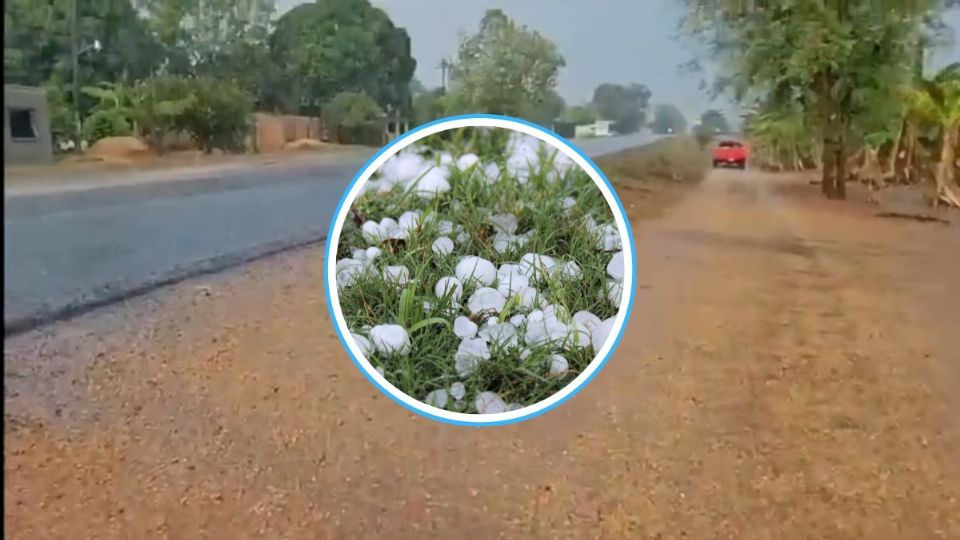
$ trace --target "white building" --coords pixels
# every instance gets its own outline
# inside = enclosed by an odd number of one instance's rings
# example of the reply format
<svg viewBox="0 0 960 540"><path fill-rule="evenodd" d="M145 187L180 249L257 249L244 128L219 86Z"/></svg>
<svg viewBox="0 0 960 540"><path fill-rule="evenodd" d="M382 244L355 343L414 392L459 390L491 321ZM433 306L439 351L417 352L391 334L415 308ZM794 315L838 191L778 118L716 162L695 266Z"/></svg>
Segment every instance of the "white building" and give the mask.
<svg viewBox="0 0 960 540"><path fill-rule="evenodd" d="M611 127L614 121L604 120L598 120L591 124L579 125L575 127L575 138L605 137L611 135Z"/></svg>

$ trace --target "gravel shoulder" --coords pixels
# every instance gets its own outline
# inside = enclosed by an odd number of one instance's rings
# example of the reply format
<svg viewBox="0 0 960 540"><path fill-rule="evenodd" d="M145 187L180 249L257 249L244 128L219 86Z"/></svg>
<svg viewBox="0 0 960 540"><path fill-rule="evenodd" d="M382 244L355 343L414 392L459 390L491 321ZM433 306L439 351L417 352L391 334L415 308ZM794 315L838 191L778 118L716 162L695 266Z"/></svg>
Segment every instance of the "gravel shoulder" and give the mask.
<svg viewBox="0 0 960 540"><path fill-rule="evenodd" d="M956 420L960 306L960 229L877 217L871 207L820 200L802 178L719 170L693 191L624 189L621 193L637 235L639 288L632 319L615 355L589 386L557 410L519 425L479 430L443 425L412 415L375 391L341 349L327 315L322 282L322 249L290 252L177 285L5 340L5 521L7 538L461 538L825 538L920 539L960 537L960 421Z"/></svg>

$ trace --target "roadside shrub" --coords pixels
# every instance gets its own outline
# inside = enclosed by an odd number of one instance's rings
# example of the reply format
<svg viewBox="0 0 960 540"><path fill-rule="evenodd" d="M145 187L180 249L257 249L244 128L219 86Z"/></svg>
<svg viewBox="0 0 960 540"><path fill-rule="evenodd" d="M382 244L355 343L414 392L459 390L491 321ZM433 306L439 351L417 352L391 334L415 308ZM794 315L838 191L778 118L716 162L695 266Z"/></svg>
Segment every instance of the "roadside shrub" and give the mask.
<svg viewBox="0 0 960 540"><path fill-rule="evenodd" d="M383 127L382 120L383 112L373 99L363 92L341 92L323 107L322 116L324 125L329 132L335 134L338 142L342 143L382 145Z"/></svg>
<svg viewBox="0 0 960 540"><path fill-rule="evenodd" d="M210 153L215 148L227 151L243 151L250 126L250 116L252 112L252 100L248 93L234 82L206 77L190 80L188 86L193 102L178 116L177 127L189 134L203 152Z"/></svg>
<svg viewBox="0 0 960 540"><path fill-rule="evenodd" d="M67 100L62 87L52 82L47 88L47 101L49 109L52 140L55 150L60 151L73 145L76 132L76 127L73 115L73 109Z"/></svg>
<svg viewBox="0 0 960 540"><path fill-rule="evenodd" d="M83 138L90 144L106 137L127 136L132 134L132 128L130 123L120 111L116 110L97 110L84 120L83 127Z"/></svg>
<svg viewBox="0 0 960 540"><path fill-rule="evenodd" d="M132 115L141 133L149 135L155 150L161 154L164 150L163 139L166 134L177 126L188 109L196 103L196 97L192 91L190 82L182 78L165 76L149 78L136 84L130 93Z"/></svg>

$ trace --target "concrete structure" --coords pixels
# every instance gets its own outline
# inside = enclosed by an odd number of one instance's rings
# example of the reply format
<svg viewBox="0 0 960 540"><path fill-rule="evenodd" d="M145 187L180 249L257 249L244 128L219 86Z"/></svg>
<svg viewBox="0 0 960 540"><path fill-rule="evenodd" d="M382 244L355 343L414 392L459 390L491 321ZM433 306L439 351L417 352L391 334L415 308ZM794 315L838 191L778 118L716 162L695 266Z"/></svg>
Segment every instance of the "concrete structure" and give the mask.
<svg viewBox="0 0 960 540"><path fill-rule="evenodd" d="M45 90L41 88L15 85L4 85L4 165L10 165L51 163L53 159L53 149L49 110Z"/></svg>
<svg viewBox="0 0 960 540"><path fill-rule="evenodd" d="M606 137L611 135L611 127L614 121L604 120L598 120L591 124L581 125L576 126L575 131L575 137L578 138L601 137Z"/></svg>

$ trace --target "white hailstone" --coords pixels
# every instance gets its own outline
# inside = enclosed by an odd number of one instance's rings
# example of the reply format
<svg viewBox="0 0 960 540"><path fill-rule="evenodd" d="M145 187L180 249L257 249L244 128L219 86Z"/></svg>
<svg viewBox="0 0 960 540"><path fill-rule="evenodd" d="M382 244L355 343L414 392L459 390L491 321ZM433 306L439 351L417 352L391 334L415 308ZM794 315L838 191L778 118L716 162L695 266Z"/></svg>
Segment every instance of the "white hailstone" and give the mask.
<svg viewBox="0 0 960 540"><path fill-rule="evenodd" d="M563 209L568 211L573 209L576 204L576 200L572 197L567 197L562 200L562 205Z"/></svg>
<svg viewBox="0 0 960 540"><path fill-rule="evenodd" d="M519 247L519 243L516 238L518 237L500 232L496 232L492 241L494 249L500 254L503 254L513 248Z"/></svg>
<svg viewBox="0 0 960 540"><path fill-rule="evenodd" d="M400 354L404 355L409 353L411 345L409 335L402 326L394 324L374 326L370 331L370 340L374 348L378 353L385 354Z"/></svg>
<svg viewBox="0 0 960 540"><path fill-rule="evenodd" d="M441 165L448 165L454 162L454 159L452 155L448 153L442 153L439 157L439 161Z"/></svg>
<svg viewBox="0 0 960 540"><path fill-rule="evenodd" d="M527 253L521 257L520 263L521 271L526 275L535 279L545 275L544 272L549 273L556 263L553 258L545 255L531 253Z"/></svg>
<svg viewBox="0 0 960 540"><path fill-rule="evenodd" d="M417 181L415 189L416 193L424 198L432 198L440 194L450 191L450 185L444 170L439 168L433 168L429 170Z"/></svg>
<svg viewBox="0 0 960 540"><path fill-rule="evenodd" d="M466 392L465 385L461 382L453 382L448 391L449 395L458 401L464 399Z"/></svg>
<svg viewBox="0 0 960 540"><path fill-rule="evenodd" d="M526 320L526 316L522 314L518 314L510 317L509 322L516 327L520 327L524 324Z"/></svg>
<svg viewBox="0 0 960 540"><path fill-rule="evenodd" d="M524 408L522 404L512 403L507 405L505 412L510 412Z"/></svg>
<svg viewBox="0 0 960 540"><path fill-rule="evenodd" d="M443 408L447 405L448 399L448 393L446 389L438 389L427 394L423 401L428 405L439 408Z"/></svg>
<svg viewBox="0 0 960 540"><path fill-rule="evenodd" d="M475 154L469 153L463 155L457 159L456 165L459 170L464 171L468 169L474 165L479 162L479 157Z"/></svg>
<svg viewBox="0 0 960 540"><path fill-rule="evenodd" d="M361 262L365 267L370 265L381 253L380 249L376 247L370 247L365 249L355 249L353 252L353 258L356 260Z"/></svg>
<svg viewBox="0 0 960 540"><path fill-rule="evenodd" d="M454 366L456 371L460 377L467 377L473 373L477 368L482 360L475 356L459 352L454 354Z"/></svg>
<svg viewBox="0 0 960 540"><path fill-rule="evenodd" d="M560 319L565 320L569 319L568 313L566 309L562 306L558 306L554 304L547 303L541 308L545 318L556 318Z"/></svg>
<svg viewBox="0 0 960 540"><path fill-rule="evenodd" d="M565 340L570 332L568 326L552 315L545 315L544 311L535 310L528 315L527 319L526 330L524 338L527 345L534 346L549 343L559 342Z"/></svg>
<svg viewBox="0 0 960 540"><path fill-rule="evenodd" d="M398 239L405 238L406 235L402 232L399 225L396 220L387 217L380 220L380 227L381 237L384 239Z"/></svg>
<svg viewBox="0 0 960 540"><path fill-rule="evenodd" d="M625 271L624 266L624 255L621 250L613 255L606 269L607 273L615 280L623 280Z"/></svg>
<svg viewBox="0 0 960 540"><path fill-rule="evenodd" d="M424 160L419 156L414 153L407 153L405 152L397 155L386 161L379 171L384 177L394 182L406 182L418 176L423 169L425 164Z"/></svg>
<svg viewBox="0 0 960 540"><path fill-rule="evenodd" d="M514 274L501 277L498 281L498 289L504 296L509 297L513 295L522 293L524 289L529 288L529 278L520 274Z"/></svg>
<svg viewBox="0 0 960 540"><path fill-rule="evenodd" d="M352 338L363 356L367 357L372 349L370 341L365 337L361 335L355 333L351 333Z"/></svg>
<svg viewBox="0 0 960 540"><path fill-rule="evenodd" d="M481 362L490 358L490 352L486 341L481 338L467 338L462 341L454 357L456 371L460 377L465 377L471 375Z"/></svg>
<svg viewBox="0 0 960 540"><path fill-rule="evenodd" d="M569 368L569 364L566 358L558 354L553 354L550 358L549 376L558 376L567 372Z"/></svg>
<svg viewBox="0 0 960 540"><path fill-rule="evenodd" d="M454 225L452 222L445 220L440 220L438 224L440 234L444 236L450 236L454 231Z"/></svg>
<svg viewBox="0 0 960 540"><path fill-rule="evenodd" d="M588 330L591 331L602 323L601 319L591 312L585 311L579 311L574 314L572 318L573 320Z"/></svg>
<svg viewBox="0 0 960 540"><path fill-rule="evenodd" d="M467 306L471 313L476 313L486 311L492 311L496 313L500 313L506 303L507 299L499 290L486 287L481 287L475 291L468 301Z"/></svg>
<svg viewBox="0 0 960 540"><path fill-rule="evenodd" d="M448 255L453 252L454 248L454 242L450 238L446 237L440 237L433 242L432 247L432 251L437 254L442 256Z"/></svg>
<svg viewBox="0 0 960 540"><path fill-rule="evenodd" d="M385 238L379 224L374 221L371 220L364 222L361 228L362 234L365 240L369 242L380 242Z"/></svg>
<svg viewBox="0 0 960 540"><path fill-rule="evenodd" d="M463 293L463 285L461 281L455 277L451 276L447 276L439 279L435 286L435 293L438 298L442 298L448 294L449 294L452 300L459 301Z"/></svg>
<svg viewBox="0 0 960 540"><path fill-rule="evenodd" d="M401 215L398 221L399 228L407 234L416 230L419 225L420 216L420 212L414 211L407 211Z"/></svg>
<svg viewBox="0 0 960 540"><path fill-rule="evenodd" d="M530 357L533 353L531 352L533 351L528 348L524 348L521 352L519 356L521 360L525 360Z"/></svg>
<svg viewBox="0 0 960 540"><path fill-rule="evenodd" d="M584 219L586 230L592 234L597 234L600 230L595 220L591 214L587 214Z"/></svg>
<svg viewBox="0 0 960 540"><path fill-rule="evenodd" d="M567 340L567 345L581 348L585 348L591 345L591 331L583 324L574 320L569 323L568 326L569 332Z"/></svg>
<svg viewBox="0 0 960 540"><path fill-rule="evenodd" d="M517 330L512 323L495 323L494 324L485 326L479 330L479 336L488 340L489 342L497 344L502 347L512 347L518 344Z"/></svg>
<svg viewBox="0 0 960 540"><path fill-rule="evenodd" d="M523 289L519 292L520 296L520 305L522 308L529 309L535 306L537 301L538 295L538 290L533 287L528 287Z"/></svg>
<svg viewBox="0 0 960 540"><path fill-rule="evenodd" d="M493 226L495 230L508 234L512 234L516 231L518 222L517 218L515 215L508 213L499 213L497 214L493 214L489 219L489 221Z"/></svg>
<svg viewBox="0 0 960 540"><path fill-rule="evenodd" d="M455 269L455 274L465 285L473 279L483 285L488 286L494 283L497 274L496 269L492 262L482 258L474 256L468 256L461 259Z"/></svg>
<svg viewBox="0 0 960 540"><path fill-rule="evenodd" d="M500 265L499 269L497 271L497 276L499 281L508 280L513 276L524 276L519 265L511 263L505 263Z"/></svg>
<svg viewBox="0 0 960 540"><path fill-rule="evenodd" d="M478 413L483 414L493 414L506 412L507 404L494 392L486 391L480 393L475 400L475 406Z"/></svg>
<svg viewBox="0 0 960 540"><path fill-rule="evenodd" d="M385 194L390 192L397 183L396 181L392 179L385 178L376 182L375 189L378 194Z"/></svg>
<svg viewBox="0 0 960 540"><path fill-rule="evenodd" d="M462 230L457 234L456 239L456 241L462 244L462 243L466 243L470 238L469 234Z"/></svg>
<svg viewBox="0 0 960 540"><path fill-rule="evenodd" d="M567 261L556 264L551 271L551 275L558 278L572 280L581 278L582 273L580 267L573 261Z"/></svg>
<svg viewBox="0 0 960 540"><path fill-rule="evenodd" d="M615 318L612 317L605 320L598 326L593 329L591 333L591 338L593 349L597 354L606 342L614 324Z"/></svg>
<svg viewBox="0 0 960 540"><path fill-rule="evenodd" d="M496 163L492 162L486 165L483 170L483 174L486 179L489 183L494 183L498 179L500 175L500 171L499 167Z"/></svg>
<svg viewBox="0 0 960 540"><path fill-rule="evenodd" d="M623 285L621 281L612 279L608 279L605 287L608 301L615 306L619 306L622 301Z"/></svg>
<svg viewBox="0 0 960 540"><path fill-rule="evenodd" d="M610 223L596 229L594 233L597 237L597 248L607 252L614 251L622 250L622 239L616 227Z"/></svg>
<svg viewBox="0 0 960 540"><path fill-rule="evenodd" d="M401 265L397 265L393 266L387 266L383 268L382 275L384 279L398 286L406 285L409 281L410 277L410 273L408 268Z"/></svg>
<svg viewBox="0 0 960 540"><path fill-rule="evenodd" d="M482 338L477 337L475 338L467 338L463 339L458 347L458 353L461 353L478 358L482 360L486 360L490 358L490 351L486 340Z"/></svg>
<svg viewBox="0 0 960 540"><path fill-rule="evenodd" d="M478 329L478 325L467 317L463 316L459 316L454 320L453 329L454 334L459 338L463 339L472 338L476 336Z"/></svg>
<svg viewBox="0 0 960 540"><path fill-rule="evenodd" d="M385 371L383 367L379 366L375 368L378 373L383 377L385 377Z"/></svg>
<svg viewBox="0 0 960 540"><path fill-rule="evenodd" d="M365 268L362 262L356 260L351 258L345 258L336 261L336 278L338 287L349 287L353 285L358 277L361 275Z"/></svg>

